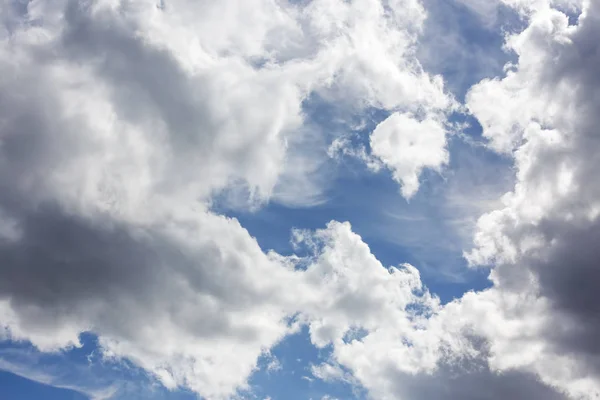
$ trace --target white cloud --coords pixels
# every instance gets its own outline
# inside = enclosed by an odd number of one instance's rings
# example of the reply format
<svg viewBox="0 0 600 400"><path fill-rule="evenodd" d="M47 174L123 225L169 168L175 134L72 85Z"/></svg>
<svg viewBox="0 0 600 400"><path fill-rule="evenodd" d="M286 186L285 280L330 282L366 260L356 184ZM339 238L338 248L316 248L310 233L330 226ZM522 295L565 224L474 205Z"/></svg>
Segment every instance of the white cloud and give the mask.
<svg viewBox="0 0 600 400"><path fill-rule="evenodd" d="M272 355L269 357L269 361L266 367L267 372L271 373L274 372L279 371L283 369L283 367L281 363L278 358Z"/></svg>
<svg viewBox="0 0 600 400"><path fill-rule="evenodd" d="M467 255L471 262L495 264L491 274L493 288L466 295L442 307L426 294L413 293L422 286L418 277L383 283L367 278L384 270L361 240L346 227L333 225L315 235L322 242L322 251L308 271L321 271L334 293L344 293L343 286L350 293L339 302L335 294L330 294L329 309L313 310L310 336L317 346L333 345L333 362L346 368L377 398L437 398L441 396L463 398L481 398L485 395L500 398L593 398L599 393L597 336L598 326L592 316L597 314L596 284L598 277L596 241L598 237L598 189L594 176L597 166L597 91L600 86L595 72L599 64L595 48L600 7L588 2L578 26L570 26L567 16L560 11L543 7L532 11L528 28L509 39L509 44L519 55L518 64L502 79L485 81L474 87L467 104L481 123L493 149L514 154L517 177L514 190L503 196L503 207L482 216L475 239L476 249ZM328 379L342 375L329 364L316 371ZM363 305L377 304L362 312L360 307L351 307L352 315L345 308L346 300ZM359 281L373 290L366 293L350 277L358 275L356 270L361 270ZM361 331L358 338L347 338L348 332ZM385 286L384 295L377 297L379 284ZM419 304L419 313L413 314L413 302ZM403 288L401 294L395 292L396 285ZM373 310L386 310L381 317Z"/></svg>
<svg viewBox="0 0 600 400"><path fill-rule="evenodd" d="M419 186L419 175L424 168L439 169L448 162L449 155L446 149L446 130L441 122L432 118L420 120L409 114L394 113L376 127L371 136L371 146L373 154L382 160L393 172L394 179L401 184L403 197L409 198L415 194Z"/></svg>
<svg viewBox="0 0 600 400"><path fill-rule="evenodd" d="M28 340L45 352L79 344L78 335L85 330L96 333L106 357L127 358L156 375L168 387L185 386L210 399L226 398L245 385L258 357L291 331L285 319L297 311L301 288L314 308L322 291L316 283L298 284L300 274L276 255L266 255L238 222L207 211L215 194L242 193L246 203L257 204L272 198L297 205L318 203L320 188L308 182L315 168L293 169L294 160L307 160L297 146L306 132L302 104L312 92L356 110L373 107L444 111L452 102L443 91L442 79L425 74L410 53L425 15L418 0L380 1L316 0L308 4L266 0L209 2L166 1L159 8L155 1L31 1L21 7L3 1L0 58L0 204L2 219L11 222L1 231L0 317L13 339Z"/></svg>
<svg viewBox="0 0 600 400"><path fill-rule="evenodd" d="M519 62L504 78L481 82L471 90L466 104L482 124L492 149L514 155L517 174L516 188L503 198L504 207L482 216L470 260L474 263L497 263L491 274L495 287L443 305L423 287L418 270L409 263L386 269L347 223L333 222L318 232L295 232L298 243L313 249L305 270L295 269L298 258L265 253L238 221L208 211L214 194L243 193L245 202L258 203L274 198L293 205L316 204L321 189L309 179L320 163L294 170L293 161L308 159L298 148L307 126L301 104L313 94L354 111L380 107L392 115L371 133L372 153L392 170L406 197L416 193L423 168L438 170L447 163L445 115L456 107L441 78L425 73L414 52L427 13L417 0L315 0L307 4L267 0L208 2L168 1L160 8L152 1L31 2L22 10L5 1L0 7L3 24L0 48L0 219L7 222L0 231L0 320L7 329L3 337L29 341L45 352L78 345L81 331L96 332L105 357L126 358L154 374L168 388L184 386L209 399L226 399L245 387L259 357L304 322L316 347L333 346L332 360L312 370L315 376L359 381L378 399L449 397L480 398L492 386L496 397L561 398L535 377L576 397L599 391L595 316L596 248L599 186L594 183L597 169L597 46L599 5L588 1L579 26L570 26L565 14L549 8L548 2L528 2L528 29L509 38L508 46L519 55Z"/></svg>
<svg viewBox="0 0 600 400"><path fill-rule="evenodd" d="M549 358L530 336L542 328L549 318L543 302L532 303L527 320L515 314L506 314L504 307L508 303L516 307L526 301L520 293L507 293L498 288L467 295L444 306L424 288L415 268L407 264L396 268L384 268L360 237L351 231L349 224L330 223L327 229L310 234L306 232L300 237L317 251L306 271L306 279L321 291L319 304L311 304L310 299L303 305L303 317L309 325L311 339L317 347L332 345L331 361L312 367L313 376L326 381L343 381L364 386L375 399L433 399L448 395L452 398L500 398L524 396L527 392L534 399L563 399L563 395L537 381L535 372L518 371L529 363L544 360L561 361L556 358ZM574 376L566 375L565 382Z"/></svg>

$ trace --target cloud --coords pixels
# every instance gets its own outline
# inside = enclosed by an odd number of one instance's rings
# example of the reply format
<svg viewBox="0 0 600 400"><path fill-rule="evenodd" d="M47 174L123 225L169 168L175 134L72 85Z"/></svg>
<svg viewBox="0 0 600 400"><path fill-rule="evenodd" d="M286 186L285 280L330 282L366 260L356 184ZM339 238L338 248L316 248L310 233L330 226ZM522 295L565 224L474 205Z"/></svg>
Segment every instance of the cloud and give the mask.
<svg viewBox="0 0 600 400"><path fill-rule="evenodd" d="M9 326L12 339L27 339L44 351L78 344L78 333L89 330L99 334L101 344L107 356L124 356L158 375L167 386L186 385L209 397L223 396L241 384L250 373L262 349L272 346L287 330L284 311L270 293L276 290L276 283L263 281L261 269L269 276L288 280L290 272L270 260L237 222L208 214L194 223L192 218L155 229L147 227L97 226L50 209L31 214L22 222L23 235L19 243L2 246L2 294L2 320ZM221 235L226 235L230 244Z"/></svg>
<svg viewBox="0 0 600 400"><path fill-rule="evenodd" d="M484 135L490 138L491 145L498 150L510 151L514 156L517 180L514 190L503 196L503 207L482 216L479 220L474 249L466 255L473 264L496 263L491 275L495 283L498 311L511 319L516 326L528 327L526 331L512 332L513 338L528 344L530 356L508 350L509 343L495 349L494 363L503 367L519 365L536 373L545 381L562 388L573 396L592 397L599 392L598 357L594 337L598 336L598 326L590 316L594 314L595 292L588 283L596 281L597 257L593 241L597 234L598 218L598 189L594 175L597 168L597 117L599 81L595 73L600 64L596 42L590 39L598 34L600 8L596 2L586 2L577 26L570 24L567 14L544 6L531 12L529 25L524 31L509 38L508 44L519 56L518 62L505 78L483 82L472 89L468 104L484 127ZM491 104L499 98L511 99L511 104L519 104L517 112L506 112L506 108L486 109L481 104ZM499 299L514 298L504 304Z"/></svg>
<svg viewBox="0 0 600 400"><path fill-rule="evenodd" d="M310 250L305 258L265 252L238 221L210 211L215 198L226 193L242 194L233 204L261 204L271 199L296 206L317 204L322 188L311 179L320 162L304 148L310 125L303 108L313 95L354 112L375 108L390 114L370 135L372 154L364 155L365 162L375 157L391 169L406 198L416 193L423 168L439 170L448 162L446 116L458 107L439 77L426 73L415 54L427 12L417 0L315 0L309 3L262 0L209 2L96 1L32 1L21 7L3 2L0 59L0 314L5 339L26 340L44 352L78 346L81 332L94 331L105 358L127 359L153 374L168 388L186 387L209 399L229 398L245 388L259 357L301 325L307 325L314 346L332 348L332 358L312 372L323 379L344 379L366 387L374 398L541 398L589 397L599 392L595 288L598 205L597 164L598 48L600 5L587 1L577 26L547 2L505 2L523 12L528 25L524 31L508 37L507 47L518 54L518 63L508 68L505 77L481 81L468 93L466 106L480 122L491 149L515 158L516 185L502 200L504 206L480 217L473 250L466 255L472 264L492 264L492 288L443 304L426 289L415 266L384 267L349 223L331 222L324 230L294 232L295 243Z"/></svg>
<svg viewBox="0 0 600 400"><path fill-rule="evenodd" d="M305 304L302 317L307 320L312 341L317 347L332 346L331 361L312 367L313 376L326 381L340 381L363 385L372 397L380 399L433 399L437 398L498 399L507 398L566 399L560 391L540 381L536 373L512 364L498 365L496 357L512 354L518 360L527 361L543 355L528 347L533 342L525 340L541 317L524 320L515 320L502 313L502 303L519 299L519 294L509 295L495 288L480 292L472 292L444 306L423 287L417 270L409 264L385 269L357 234L352 232L349 224L330 223L326 229L298 236L317 251L306 271L306 278L323 291L318 304Z"/></svg>
<svg viewBox="0 0 600 400"><path fill-rule="evenodd" d="M521 399L542 399L563 400L567 398L550 387L544 385L532 374L526 374L512 371L500 373L495 372L479 360L467 360L464 365L443 365L433 374L424 374L405 376L395 375L389 379L395 379L394 385L398 398L431 400L443 398L454 399L504 399L508 398Z"/></svg>
<svg viewBox="0 0 600 400"><path fill-rule="evenodd" d="M417 0L390 2L387 9L378 1L317 0L308 4L264 0L211 2L91 1L66 0L49 3L35 0L24 4L2 3L0 62L0 216L3 222L0 245L0 316L9 339L27 340L45 352L79 345L80 332L94 331L106 357L126 358L154 374L167 388L185 386L210 399L226 398L244 387L260 356L295 328L287 322L303 306L294 300L305 294L312 308L322 292L317 283L303 284L302 274L276 254L266 254L238 222L209 211L215 197L225 192L242 193L240 207L276 199L290 204L290 186L309 181L313 168L290 168L295 160L307 160L298 146L307 128L302 104L314 93L357 110L371 108L444 110L452 101L443 91L442 79L424 73L409 52L426 14ZM321 188L305 184L303 196L292 196L294 205L313 204Z"/></svg>
<svg viewBox="0 0 600 400"><path fill-rule="evenodd" d="M415 194L419 186L419 176L423 168L439 169L448 162L448 153L446 149L446 131L442 123L432 118L420 120L409 114L394 113L376 127L372 134L370 142L373 154L381 159L393 172L394 179L402 185L402 193L405 198L409 198Z"/></svg>
<svg viewBox="0 0 600 400"><path fill-rule="evenodd" d="M320 23L334 13L336 18L346 22L348 27L343 36L336 37L331 45L335 55L343 54L337 80L318 92L327 99L333 97L348 109L355 110L356 104L362 104L367 107L388 111L391 115L389 123L383 122L379 134L373 131L370 136L373 157L364 154L364 149L346 149L341 141L334 142L336 150L340 153L356 157L371 167L375 167L379 158L391 169L397 173L397 180L402 184L405 197L411 197L419 188L418 178L420 170L425 167L441 168L445 159L445 131L437 129L446 119L446 115L457 108L456 100L445 90L442 76L428 74L423 68L416 55L417 45L428 15L419 1L405 0L385 2L364 0L344 3L323 0L310 2L310 11ZM387 125L407 125L398 118L419 114L419 125L414 124L407 128L421 142L420 133L433 127L428 136L429 156L427 160L422 157L399 163L406 158L402 148L387 149L387 135L382 132ZM319 29L329 37L335 32L330 25L318 25ZM413 129L422 124L422 129Z"/></svg>

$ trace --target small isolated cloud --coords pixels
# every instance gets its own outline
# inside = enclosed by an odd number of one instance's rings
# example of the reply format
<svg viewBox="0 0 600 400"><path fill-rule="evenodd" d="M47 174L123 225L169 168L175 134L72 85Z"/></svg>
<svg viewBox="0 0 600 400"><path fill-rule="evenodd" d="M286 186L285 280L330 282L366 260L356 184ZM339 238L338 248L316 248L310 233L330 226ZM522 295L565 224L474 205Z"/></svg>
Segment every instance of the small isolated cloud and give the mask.
<svg viewBox="0 0 600 400"><path fill-rule="evenodd" d="M283 369L283 367L281 363L277 357L271 356L267 365L266 366L266 370L269 372L274 372L279 371Z"/></svg>
<svg viewBox="0 0 600 400"><path fill-rule="evenodd" d="M415 194L419 186L419 175L424 168L439 169L448 162L449 156L446 147L446 130L441 122L433 118L427 118L421 121L409 114L394 113L375 128L371 135L370 144L374 155L381 159L383 163L391 169L395 180L401 184L401 190L404 197L409 198Z"/></svg>

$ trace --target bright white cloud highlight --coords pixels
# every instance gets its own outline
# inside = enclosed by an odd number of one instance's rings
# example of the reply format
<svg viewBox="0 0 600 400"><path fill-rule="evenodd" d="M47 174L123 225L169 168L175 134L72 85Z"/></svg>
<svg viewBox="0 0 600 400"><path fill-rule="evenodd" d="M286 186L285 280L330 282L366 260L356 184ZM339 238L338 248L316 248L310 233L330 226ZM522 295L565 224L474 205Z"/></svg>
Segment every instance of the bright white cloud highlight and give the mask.
<svg viewBox="0 0 600 400"><path fill-rule="evenodd" d="M424 168L439 169L448 162L449 155L446 149L446 130L441 122L432 118L428 118L421 121L409 114L394 113L376 127L371 136L371 146L373 154L383 161L393 172L394 179L400 183L403 196L409 198L415 194L419 186L419 175Z"/></svg>

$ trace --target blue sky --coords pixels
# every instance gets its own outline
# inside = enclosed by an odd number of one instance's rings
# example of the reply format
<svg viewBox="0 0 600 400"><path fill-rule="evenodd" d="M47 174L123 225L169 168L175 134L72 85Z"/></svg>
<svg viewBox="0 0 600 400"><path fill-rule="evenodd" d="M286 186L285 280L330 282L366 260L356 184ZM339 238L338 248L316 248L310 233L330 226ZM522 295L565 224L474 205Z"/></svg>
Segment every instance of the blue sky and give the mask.
<svg viewBox="0 0 600 400"><path fill-rule="evenodd" d="M0 155L0 215L0 321L0 399L244 399L273 400L412 399L584 399L600 389L593 338L599 327L587 321L592 294L580 302L570 294L578 278L594 281L593 250L580 249L572 237L595 237L597 192L585 185L595 167L592 136L595 81L589 39L600 8L587 2L445 0L265 1L190 4L186 1L137 2L6 2L0 6L0 73L15 79L0 79ZM564 259L575 259L573 280L565 279ZM560 320L565 332L547 334L553 320ZM548 83L557 81L565 89L558 96ZM571 348L575 337L583 341L583 349ZM397 115L407 126L390 126ZM558 375L551 364L573 372Z"/></svg>

